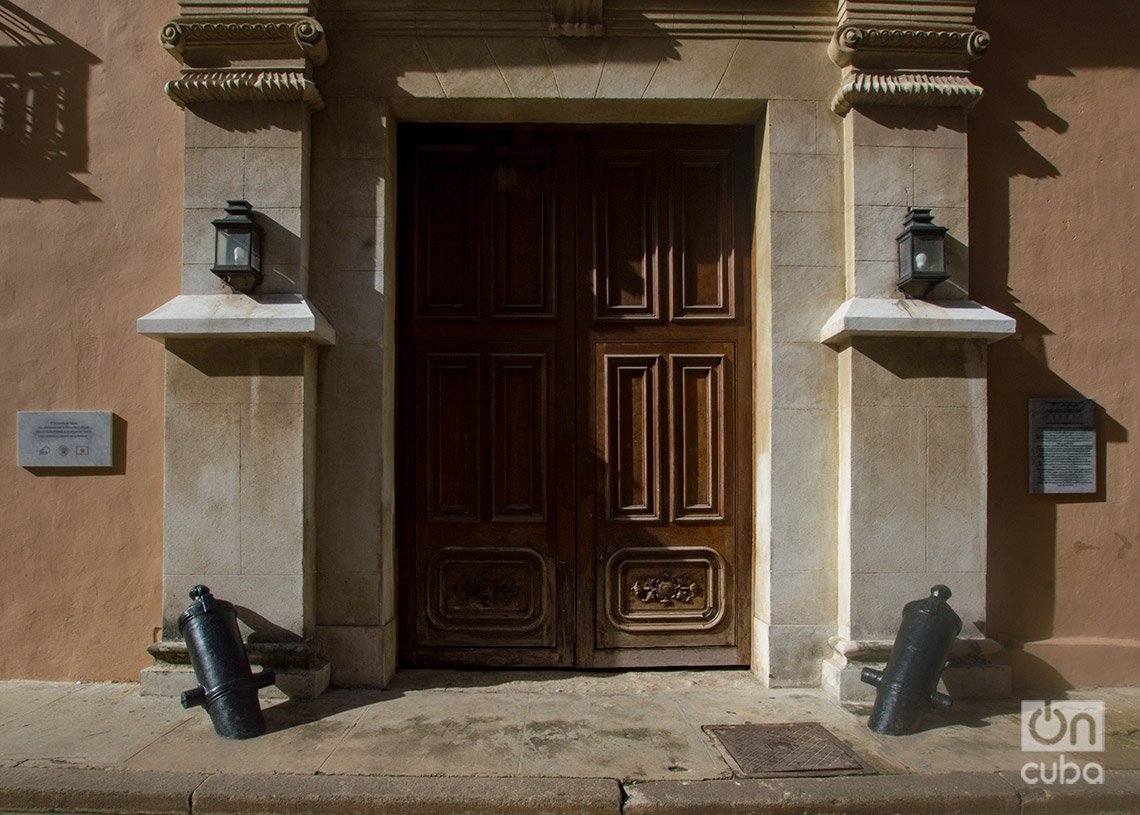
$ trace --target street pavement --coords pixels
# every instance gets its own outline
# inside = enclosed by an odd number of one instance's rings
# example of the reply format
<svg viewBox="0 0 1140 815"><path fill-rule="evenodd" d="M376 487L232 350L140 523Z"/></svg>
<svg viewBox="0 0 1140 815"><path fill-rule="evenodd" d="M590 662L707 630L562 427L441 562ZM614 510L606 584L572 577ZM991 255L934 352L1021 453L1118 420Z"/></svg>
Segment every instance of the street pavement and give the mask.
<svg viewBox="0 0 1140 815"><path fill-rule="evenodd" d="M314 702L263 699L268 733L244 742L217 738L203 709L182 710L176 698L141 696L135 684L0 683L0 812L141 813L477 813L1020 812L1140 812L1140 687L1070 691L1067 699L1105 702L1103 753L1022 753L1020 701L960 702L948 714L929 713L919 734L899 737L879 736L866 729L867 706L841 705L817 690L764 688L747 670L596 672L401 671L386 690L332 689ZM871 766L876 774L852 777L737 779L702 725L809 721L820 723ZM1082 767L1092 760L1104 768L1102 783L1040 783L1058 761Z"/></svg>

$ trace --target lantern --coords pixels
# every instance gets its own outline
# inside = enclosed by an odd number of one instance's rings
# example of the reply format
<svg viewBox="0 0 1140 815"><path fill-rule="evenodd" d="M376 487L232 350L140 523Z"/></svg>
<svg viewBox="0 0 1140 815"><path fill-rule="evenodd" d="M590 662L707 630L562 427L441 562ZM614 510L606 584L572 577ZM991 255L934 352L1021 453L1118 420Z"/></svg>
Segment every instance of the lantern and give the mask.
<svg viewBox="0 0 1140 815"><path fill-rule="evenodd" d="M222 278L233 290L247 293L251 292L262 282L261 261L263 229L254 221L252 206L245 200L229 200L225 209L227 216L212 222L216 230L215 261L212 272Z"/></svg>
<svg viewBox="0 0 1140 815"><path fill-rule="evenodd" d="M944 243L947 228L934 224L930 208L913 208L908 211L904 223L904 231L897 236L899 259L899 288L915 296L925 297L935 285L947 279L949 275L946 270Z"/></svg>

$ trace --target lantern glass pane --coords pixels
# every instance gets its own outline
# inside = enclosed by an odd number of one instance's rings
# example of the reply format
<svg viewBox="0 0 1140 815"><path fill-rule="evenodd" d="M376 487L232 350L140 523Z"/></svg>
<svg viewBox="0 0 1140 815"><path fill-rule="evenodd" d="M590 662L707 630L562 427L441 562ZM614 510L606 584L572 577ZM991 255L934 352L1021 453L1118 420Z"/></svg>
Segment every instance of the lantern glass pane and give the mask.
<svg viewBox="0 0 1140 815"><path fill-rule="evenodd" d="M250 240L249 257L249 266L258 272L261 268L261 232L253 231L248 236Z"/></svg>
<svg viewBox="0 0 1140 815"><path fill-rule="evenodd" d="M251 255L251 234L245 230L237 230L219 229L217 235L216 258L216 265L230 267L250 267Z"/></svg>
<svg viewBox="0 0 1140 815"><path fill-rule="evenodd" d="M913 254L912 250L913 244L912 236L909 232L899 237L898 244L898 261L900 274L903 279L909 279L913 272Z"/></svg>
<svg viewBox="0 0 1140 815"><path fill-rule="evenodd" d="M912 245L913 271L915 276L921 277L943 274L945 270L944 251L944 236L940 235L914 235Z"/></svg>

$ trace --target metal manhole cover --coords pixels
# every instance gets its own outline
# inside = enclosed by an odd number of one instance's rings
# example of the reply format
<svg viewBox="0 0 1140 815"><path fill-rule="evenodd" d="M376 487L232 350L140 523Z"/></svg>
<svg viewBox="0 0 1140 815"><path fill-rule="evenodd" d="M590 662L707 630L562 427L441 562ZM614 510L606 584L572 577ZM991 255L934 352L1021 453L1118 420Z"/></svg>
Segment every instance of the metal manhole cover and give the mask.
<svg viewBox="0 0 1140 815"><path fill-rule="evenodd" d="M736 775L740 777L755 778L873 774L874 770L819 723L797 723L726 725L706 725L702 729L712 737Z"/></svg>

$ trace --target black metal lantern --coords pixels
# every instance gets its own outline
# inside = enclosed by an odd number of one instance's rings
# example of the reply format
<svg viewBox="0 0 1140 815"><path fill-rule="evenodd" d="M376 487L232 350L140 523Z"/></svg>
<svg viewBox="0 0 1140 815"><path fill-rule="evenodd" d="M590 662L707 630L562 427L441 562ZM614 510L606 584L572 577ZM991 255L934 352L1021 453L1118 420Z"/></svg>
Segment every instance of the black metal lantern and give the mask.
<svg viewBox="0 0 1140 815"><path fill-rule="evenodd" d="M897 236L899 259L899 288L918 297L925 297L934 286L949 278L945 261L945 236L948 229L934 224L930 208L912 208L907 212L903 232Z"/></svg>
<svg viewBox="0 0 1140 815"><path fill-rule="evenodd" d="M245 200L229 200L226 207L226 217L211 221L216 229L215 263L211 270L235 290L248 293L254 290L262 281L261 258L263 229L254 221L252 206Z"/></svg>

